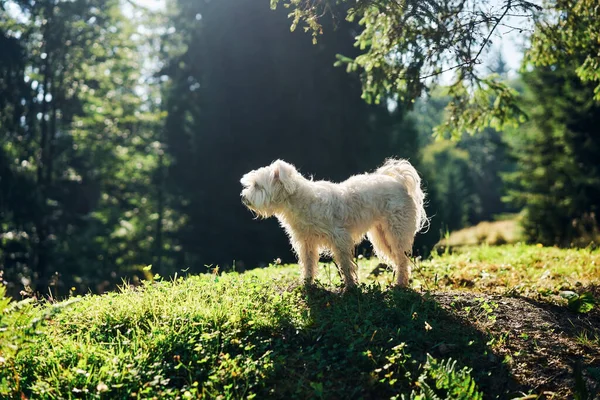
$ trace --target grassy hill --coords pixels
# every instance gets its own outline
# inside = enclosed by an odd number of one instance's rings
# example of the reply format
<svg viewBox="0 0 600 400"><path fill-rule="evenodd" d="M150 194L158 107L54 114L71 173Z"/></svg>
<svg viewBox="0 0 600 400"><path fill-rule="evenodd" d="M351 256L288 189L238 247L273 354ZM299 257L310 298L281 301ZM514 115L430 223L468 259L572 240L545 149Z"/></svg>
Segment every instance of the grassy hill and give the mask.
<svg viewBox="0 0 600 400"><path fill-rule="evenodd" d="M471 246L475 245L486 244L490 245L513 244L523 241L522 229L520 225L521 216L517 215L505 215L502 219L495 221L484 221L472 226L448 233L439 243L438 246L443 247Z"/></svg>
<svg viewBox="0 0 600 400"><path fill-rule="evenodd" d="M295 265L271 267L242 273L216 273L164 281L159 277L138 287L124 287L119 293L71 298L61 302L40 303L30 299L19 302L0 301L0 398L31 399L86 398L325 398L329 399L438 398L595 398L600 383L600 312L593 302L600 297L599 289L594 284L600 276L600 250L564 250L524 245L462 248L459 253L437 256L414 267L412 290L389 289L392 276L373 260L359 259L361 287L341 294L335 265L322 265L318 286L306 289L299 285L299 268Z"/></svg>

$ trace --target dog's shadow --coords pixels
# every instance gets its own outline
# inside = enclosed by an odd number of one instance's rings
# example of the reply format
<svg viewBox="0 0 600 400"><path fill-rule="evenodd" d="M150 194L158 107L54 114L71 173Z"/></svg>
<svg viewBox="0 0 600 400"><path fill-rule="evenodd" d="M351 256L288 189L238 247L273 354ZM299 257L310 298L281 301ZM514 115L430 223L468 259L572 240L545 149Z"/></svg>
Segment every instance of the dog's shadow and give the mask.
<svg viewBox="0 0 600 400"><path fill-rule="evenodd" d="M467 367L472 368L471 375L486 398L511 398L530 389L518 383L488 345L490 338L445 310L428 295L405 289L384 288L376 284L363 285L341 292L318 284L313 286L297 288L310 310L310 324L301 332L296 332L295 350L286 354L284 364L280 365L300 385L302 381L317 384L324 398L388 398L400 393L409 393L415 389L415 380L429 355L439 360L456 359L458 368Z"/></svg>

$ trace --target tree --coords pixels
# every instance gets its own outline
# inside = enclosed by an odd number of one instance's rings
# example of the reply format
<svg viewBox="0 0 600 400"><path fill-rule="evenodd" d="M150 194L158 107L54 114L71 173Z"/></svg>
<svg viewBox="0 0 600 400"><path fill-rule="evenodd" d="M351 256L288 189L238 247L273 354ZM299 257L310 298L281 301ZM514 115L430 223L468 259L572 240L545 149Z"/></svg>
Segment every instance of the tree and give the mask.
<svg viewBox="0 0 600 400"><path fill-rule="evenodd" d="M523 223L526 237L529 241L552 245L556 244L564 246L579 244L587 245L590 241L598 239L598 210L600 195L600 169L597 161L600 154L600 138L597 127L600 122L600 106L594 99L594 85L581 82L573 65L570 69L566 66L562 68L538 67L523 76L527 86L527 108L531 115L531 121L511 135L511 144L518 163L518 170L507 177L512 186L508 198L517 205L524 207L526 213Z"/></svg>
<svg viewBox="0 0 600 400"><path fill-rule="evenodd" d="M457 144L457 148L466 150L469 155L469 177L473 185L473 191L476 199L475 204L469 211L469 222L473 224L481 221L491 220L500 214L508 212L515 212L519 210L510 207L503 199L506 193L506 189L502 178L503 174L513 171L515 167L515 162L509 154L509 148L502 132L491 128L486 128L476 135L463 134ZM507 66L501 51L497 51L489 68L490 72L495 74L509 86L520 94L522 91L518 80L508 80L507 73Z"/></svg>
<svg viewBox="0 0 600 400"><path fill-rule="evenodd" d="M22 101L26 104L31 101L32 93L29 87L23 79L27 63L25 50L20 42L10 34L10 27L6 22L6 16L0 16L0 79L0 228L2 233L0 237L0 257L4 260L11 260L2 262L2 273L7 272L2 278L6 280L11 278L11 270L7 271L7 264L17 266L20 270L26 264L29 244L26 228L30 221L31 208L35 205L35 200L32 195L35 191L35 183L33 177L27 174L28 169L28 159L20 158L24 139L22 121L26 108Z"/></svg>
<svg viewBox="0 0 600 400"><path fill-rule="evenodd" d="M509 26L506 17L531 19L541 8L533 2L519 0L506 0L495 7L486 2L461 0L405 1L382 2L371 0L361 0L354 2L340 2L348 5L343 11L346 20L358 20L362 28L356 39L356 45L362 52L355 56L340 55L338 65L346 65L349 71L360 71L363 84L363 97L369 102L378 102L388 97L395 97L410 104L428 87L435 83L435 78L445 72L454 71L455 75L449 91L451 99L447 107L447 119L438 127L439 131L456 135L480 130L486 127L501 129L523 119L524 115L516 100L516 93L494 76L485 76L477 66L481 61L481 56L488 50L499 27L523 30L522 26ZM303 22L306 30L312 32L314 43L324 30L321 23L323 15L332 14L337 20L340 8L335 6L339 1L287 0L282 2L285 7L291 8L292 30ZM275 8L281 1L271 0L271 7Z"/></svg>
<svg viewBox="0 0 600 400"><path fill-rule="evenodd" d="M512 148L519 162L517 171L508 177L508 182L513 185L508 199L525 208L524 229L528 240L550 245L556 244L560 245L587 244L598 239L598 200L600 196L600 171L597 160L600 155L600 136L597 132L600 115L600 76L597 68L600 31L597 24L599 9L596 1L571 2L559 0L545 4L547 12L540 17L532 41L532 47L524 59L523 79L527 85L526 107L531 115L531 122L511 136Z"/></svg>
<svg viewBox="0 0 600 400"><path fill-rule="evenodd" d="M152 185L165 180L158 174L165 162L160 141L162 113L151 98L139 94L149 91L140 84L143 59L138 56L142 38L136 32L137 27L122 14L122 2L118 0L98 1L50 1L44 2L10 1L11 11L0 14L1 45L10 50L0 64L0 85L7 88L0 97L0 167L2 171L0 202L3 228L2 247L2 264L9 281L29 283L43 293L50 284L54 293L65 293L72 287L85 291L89 288L102 291L121 277L162 258L162 248L172 245L170 237L160 241L160 248L154 243L154 233L173 230L170 210L165 205L164 195Z"/></svg>
<svg viewBox="0 0 600 400"><path fill-rule="evenodd" d="M423 153L423 174L435 189L437 202L431 207L436 219L440 220L442 230L447 231L461 229L474 220L469 220L470 215L477 207L479 202L470 172L470 162L469 155L466 151L456 148L455 142L445 141L438 141L424 148Z"/></svg>
<svg viewBox="0 0 600 400"><path fill-rule="evenodd" d="M531 49L527 52L525 60L526 65L547 67L561 65L574 69L576 75L584 82L588 82L594 89L594 98L600 101L600 39L600 30L598 22L600 18L600 9L597 0L584 0L578 1L558 0L544 2L544 13L540 14L536 21L536 29L531 39L532 43Z"/></svg>
<svg viewBox="0 0 600 400"><path fill-rule="evenodd" d="M508 153L508 146L500 132L491 128L486 128L476 135L465 133L452 142L432 143L436 141L445 141L442 137L432 135L436 126L442 122L444 110L450 100L446 88L440 87L428 96L417 100L411 115L418 120L419 139L423 152L426 178L437 190L441 203L431 205L438 210L435 215L441 219L445 229L456 229L468 224L475 224L484 220L492 220L496 215L514 210L501 200L505 193L505 186L502 180L502 174L514 170L514 162ZM499 52L488 69L506 80L506 66ZM452 210L443 211L447 207L451 207L447 203L452 198L462 198L463 202L451 206ZM518 88L517 81L505 82L511 87ZM446 220L444 219L448 213L457 214Z"/></svg>

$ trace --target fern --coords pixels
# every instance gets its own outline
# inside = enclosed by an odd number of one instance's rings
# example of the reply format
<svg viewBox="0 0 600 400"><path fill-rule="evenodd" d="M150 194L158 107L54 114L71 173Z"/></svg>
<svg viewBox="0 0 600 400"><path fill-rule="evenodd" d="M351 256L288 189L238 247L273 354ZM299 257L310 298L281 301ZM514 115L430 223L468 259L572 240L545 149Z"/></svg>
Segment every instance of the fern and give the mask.
<svg viewBox="0 0 600 400"><path fill-rule="evenodd" d="M427 360L419 377L416 383L418 389L412 392L408 399L417 400L432 400L445 399L468 400L472 399L477 400L483 399L483 395L478 389L477 385L471 375L472 369L465 367L457 370L456 361L451 359L439 361L427 354ZM403 400L408 398L402 396Z"/></svg>

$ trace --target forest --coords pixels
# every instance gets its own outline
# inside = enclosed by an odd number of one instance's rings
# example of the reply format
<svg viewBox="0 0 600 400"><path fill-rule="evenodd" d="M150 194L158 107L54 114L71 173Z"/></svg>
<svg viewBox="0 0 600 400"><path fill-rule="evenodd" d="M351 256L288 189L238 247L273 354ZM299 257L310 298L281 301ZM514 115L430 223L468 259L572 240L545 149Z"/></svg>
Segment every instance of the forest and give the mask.
<svg viewBox="0 0 600 400"><path fill-rule="evenodd" d="M596 0L133 0L0 0L0 399L306 399L599 399L600 382L600 5ZM346 254L345 265L356 264L359 284L351 288L328 256L314 264L314 283L305 282L287 236L274 218L260 220L241 203L242 175L279 159L294 164L305 177L340 182L353 175L376 170L389 157L408 159L419 173L426 196L427 229L417 233L410 260L412 275L405 288L365 241Z"/></svg>
<svg viewBox="0 0 600 400"><path fill-rule="evenodd" d="M451 232L486 221L518 217L523 242L564 247L598 244L598 208L600 204L598 53L593 37L599 37L592 2L552 2L545 13L562 12L566 18L556 21L525 1L512 6L531 13L520 33L529 37L520 69L510 69L502 49L502 30L491 23L499 16L485 13L487 32L472 22L460 40L444 42L434 30L414 24L415 30L394 38L394 47L414 60L382 63L378 54L385 52L370 35L380 21L367 22L373 6L363 0L355 9L323 2L326 11L316 20L302 2L274 4L251 0L145 2L117 0L61 1L6 0L0 5L0 273L9 293L38 292L60 297L74 293L102 293L125 281L135 282L145 278L147 265L164 277L178 272L201 273L216 267L240 271L265 266L277 259L295 261L287 239L274 220L256 221L239 201L241 175L278 158L293 162L304 174L335 181L376 168L389 156L408 158L423 176L431 228L417 237L414 254L425 259L439 241ZM455 70L454 79L411 80L412 74L438 73L454 61L439 55L420 56L410 47L422 39L458 52L479 44L487 56ZM451 24L451 2L442 2ZM497 28L491 40L483 40L491 27ZM364 19L344 18L345 13L362 15ZM398 84L398 70L409 74ZM367 244L356 251L369 256ZM468 88L487 88L483 95Z"/></svg>

